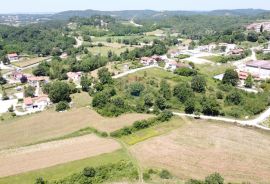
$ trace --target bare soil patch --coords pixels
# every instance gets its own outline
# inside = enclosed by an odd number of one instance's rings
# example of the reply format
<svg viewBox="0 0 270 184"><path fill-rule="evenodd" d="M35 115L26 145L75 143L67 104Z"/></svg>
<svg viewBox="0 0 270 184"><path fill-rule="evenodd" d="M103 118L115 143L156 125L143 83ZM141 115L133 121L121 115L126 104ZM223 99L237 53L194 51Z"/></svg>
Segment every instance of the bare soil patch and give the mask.
<svg viewBox="0 0 270 184"><path fill-rule="evenodd" d="M205 121L199 121L199 122L188 123L182 127L174 131L167 135L160 136L140 143L132 147L131 148L132 152L145 167L152 167L165 168L169 170L177 176L183 179L188 179L193 178L202 179L206 176L214 172L218 172L223 175L227 182L236 182L269 183L270 179L269 171L270 173L270 134L261 132L256 130L243 128L228 124L216 123L209 123Z"/></svg>
<svg viewBox="0 0 270 184"><path fill-rule="evenodd" d="M0 123L0 150L5 148L16 147L27 145L41 141L63 136L71 133L83 128L88 127L93 127L99 130L104 131L110 132L132 124L134 121L139 120L146 119L152 117L152 115L142 114L135 114L137 113L123 115L116 118L109 118L103 117L94 111L86 107L81 108L76 108L66 112L60 113L50 110L40 113L20 118L11 122Z"/></svg>
<svg viewBox="0 0 270 184"><path fill-rule="evenodd" d="M105 153L109 153L121 148L120 144L115 141L111 139L106 139L98 137L94 135L88 135L80 137L46 143L32 146L9 150L4 151L0 152L0 161L1 165L0 170L0 177L8 176L17 174L29 171L48 167L76 160L78 160L98 155Z"/></svg>

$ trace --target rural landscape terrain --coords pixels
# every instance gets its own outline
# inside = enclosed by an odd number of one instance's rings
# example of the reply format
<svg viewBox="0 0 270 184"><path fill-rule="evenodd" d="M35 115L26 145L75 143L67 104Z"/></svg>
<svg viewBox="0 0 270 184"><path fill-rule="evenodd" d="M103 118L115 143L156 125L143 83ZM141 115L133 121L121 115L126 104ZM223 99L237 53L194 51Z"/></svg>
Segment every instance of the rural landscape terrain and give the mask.
<svg viewBox="0 0 270 184"><path fill-rule="evenodd" d="M97 184L101 183L126 184L226 184L270 184L270 11L259 9L236 9L238 10L181 11L128 10L120 11L77 10L42 14L0 14L0 184Z"/></svg>

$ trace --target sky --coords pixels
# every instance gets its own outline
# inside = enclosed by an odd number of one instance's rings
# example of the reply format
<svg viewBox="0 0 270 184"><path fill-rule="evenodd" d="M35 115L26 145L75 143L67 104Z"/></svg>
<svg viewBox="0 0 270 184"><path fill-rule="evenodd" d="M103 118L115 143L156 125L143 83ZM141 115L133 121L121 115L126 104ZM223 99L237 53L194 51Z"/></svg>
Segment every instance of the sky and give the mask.
<svg viewBox="0 0 270 184"><path fill-rule="evenodd" d="M87 9L102 10L140 10L144 9L159 10L202 10L231 9L243 9L247 8L262 9L266 9L270 10L270 0L1 0L0 13L39 13L50 12L48 13L59 12L69 10L83 10Z"/></svg>

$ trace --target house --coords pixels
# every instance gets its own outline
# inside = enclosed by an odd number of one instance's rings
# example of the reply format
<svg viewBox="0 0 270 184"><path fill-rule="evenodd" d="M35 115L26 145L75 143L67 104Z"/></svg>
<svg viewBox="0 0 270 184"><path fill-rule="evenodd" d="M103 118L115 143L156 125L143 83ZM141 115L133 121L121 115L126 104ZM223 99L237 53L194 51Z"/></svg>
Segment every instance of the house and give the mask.
<svg viewBox="0 0 270 184"><path fill-rule="evenodd" d="M140 63L144 65L144 66L148 66L157 64L157 61L151 57L142 57Z"/></svg>
<svg viewBox="0 0 270 184"><path fill-rule="evenodd" d="M259 81L260 79L260 77L259 76L255 74L251 74L247 72L243 71L237 71L238 75L240 80L246 80L250 74L255 81Z"/></svg>
<svg viewBox="0 0 270 184"><path fill-rule="evenodd" d="M246 29L249 30L255 31L258 32L270 31L270 22L259 22L257 23L253 23L247 26Z"/></svg>
<svg viewBox="0 0 270 184"><path fill-rule="evenodd" d="M251 61L247 62L245 66L243 71L247 72L254 76L258 76L259 78L264 79L270 78L270 61L264 60L254 60L256 61Z"/></svg>
<svg viewBox="0 0 270 184"><path fill-rule="evenodd" d="M49 77L41 76L30 76L32 77L28 77L28 81L29 85L34 86L32 87L37 87L41 85L43 83L48 83L49 81Z"/></svg>
<svg viewBox="0 0 270 184"><path fill-rule="evenodd" d="M19 71L15 71L17 70L13 71L10 75L10 77L14 80L18 81L24 76L23 73L22 73Z"/></svg>
<svg viewBox="0 0 270 184"><path fill-rule="evenodd" d="M234 49L232 50L227 53L229 55L240 55L244 53L244 49L240 48L235 49L237 48Z"/></svg>
<svg viewBox="0 0 270 184"><path fill-rule="evenodd" d="M50 105L50 100L47 95L40 95L42 96L32 98L30 97L24 98L23 105L23 109L28 111L31 110L38 110L42 111L43 110L49 105Z"/></svg>
<svg viewBox="0 0 270 184"><path fill-rule="evenodd" d="M82 72L69 72L67 73L68 79L69 80L75 82L79 82L80 83L82 75Z"/></svg>
<svg viewBox="0 0 270 184"><path fill-rule="evenodd" d="M7 57L10 62L18 61L19 59L18 55L16 54L18 53L10 53L12 54L8 54Z"/></svg>
<svg viewBox="0 0 270 184"><path fill-rule="evenodd" d="M174 60L168 60L165 64L165 69L168 70L173 71L177 69L178 68L189 67L189 66L182 63L178 63Z"/></svg>

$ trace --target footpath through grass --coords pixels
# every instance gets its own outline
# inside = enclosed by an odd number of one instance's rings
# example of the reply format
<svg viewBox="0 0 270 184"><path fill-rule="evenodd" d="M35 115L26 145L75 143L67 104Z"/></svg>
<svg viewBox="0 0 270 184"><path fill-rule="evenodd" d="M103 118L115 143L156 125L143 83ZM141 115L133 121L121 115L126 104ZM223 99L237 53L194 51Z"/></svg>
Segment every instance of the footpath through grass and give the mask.
<svg viewBox="0 0 270 184"><path fill-rule="evenodd" d="M30 184L35 183L36 178L41 177L50 182L51 181L62 179L71 175L75 173L79 173L80 172L86 167L96 167L108 164L115 163L120 162L118 161L124 160L128 161L129 157L125 151L121 149L121 150L116 151L111 153L108 153L93 157L68 163L55 166L47 168L34 171L31 171L26 173L13 176L11 176L0 179L0 184Z"/></svg>

